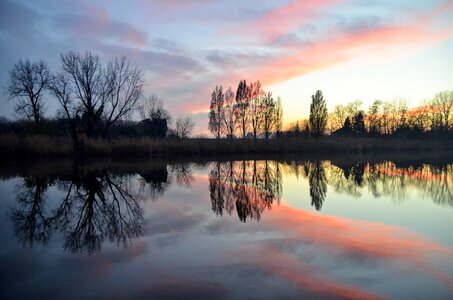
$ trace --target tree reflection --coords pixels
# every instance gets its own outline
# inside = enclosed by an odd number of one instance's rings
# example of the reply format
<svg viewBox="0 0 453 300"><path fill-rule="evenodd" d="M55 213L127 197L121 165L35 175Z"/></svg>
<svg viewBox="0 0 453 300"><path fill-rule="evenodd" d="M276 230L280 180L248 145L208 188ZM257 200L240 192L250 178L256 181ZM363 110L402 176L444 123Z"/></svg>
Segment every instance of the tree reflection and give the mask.
<svg viewBox="0 0 453 300"><path fill-rule="evenodd" d="M173 176L176 181L177 184L184 187L190 188L192 184L195 180L192 173L192 167L190 163L175 163L170 166L172 176Z"/></svg>
<svg viewBox="0 0 453 300"><path fill-rule="evenodd" d="M104 240L108 240L119 245L127 246L133 238L139 237L144 234L144 220L141 202L150 196L153 200L158 193L163 193L167 179L166 167L141 172L141 179L134 175L116 175L105 170L84 172L76 166L72 175L68 177L59 177L54 180L47 177L30 177L24 178L22 183L17 186L17 205L11 209L9 214L13 224L16 237L22 244L31 246L35 242L46 244L54 231L62 234L64 241L64 248L71 252L90 252L99 251ZM51 187L55 187L64 193L64 198L56 203L47 199L47 191Z"/></svg>
<svg viewBox="0 0 453 300"><path fill-rule="evenodd" d="M35 241L43 244L47 243L51 235L52 224L45 210L45 203L46 199L45 195L46 191L53 181L52 179L45 177L35 177L31 176L29 177L23 178L22 183L16 187L16 198L18 206L17 209L11 210L10 214L13 224L15 234L19 242L25 246L26 245L32 246Z"/></svg>
<svg viewBox="0 0 453 300"><path fill-rule="evenodd" d="M318 212L321 208L325 199L327 190L326 177L324 168L321 162L317 161L317 162L311 164L309 170L309 183L310 189L311 205L315 207Z"/></svg>
<svg viewBox="0 0 453 300"><path fill-rule="evenodd" d="M118 244L127 245L131 238L138 237L143 234L144 222L142 209L138 202L139 196L134 194L126 176L115 176L106 172L92 172L74 179L70 184L67 192L67 196L54 215L55 222L61 225L65 238L64 248L72 252L91 252L100 250L102 242L106 238Z"/></svg>
<svg viewBox="0 0 453 300"><path fill-rule="evenodd" d="M407 198L411 189L418 190L422 197L430 199L436 204L453 206L453 165L431 165L416 163L417 164L399 165L388 161L373 163L354 162L346 164L328 162L293 161L285 163L285 169L297 177L303 177L309 180L311 203L317 210L321 210L326 195L327 185L332 186L337 193L344 193L356 198L361 197L363 191L368 190L374 198L388 197L395 201L402 201Z"/></svg>
<svg viewBox="0 0 453 300"><path fill-rule="evenodd" d="M328 179L329 184L344 187L337 189L337 192L344 192L351 195L351 185L357 190L367 188L375 198L382 197L389 197L395 201L402 201L408 197L409 191L411 189L419 190L422 196L431 200L436 204L453 206L453 165L431 165L419 164L399 166L393 162L385 161L384 162L361 164L353 164L349 166L342 166L341 169L331 164L329 174L335 174L342 170L345 178L341 179L332 175ZM346 174L352 174L349 178Z"/></svg>
<svg viewBox="0 0 453 300"><path fill-rule="evenodd" d="M209 187L212 209L218 216L222 216L226 212L230 215L235 208L239 218L242 222L246 222L247 218L260 220L262 214L266 209L270 209L275 200L279 203L281 196L281 184L282 176L279 163L267 161L258 161L242 161L216 162L211 170L209 177Z"/></svg>
<svg viewBox="0 0 453 300"><path fill-rule="evenodd" d="M140 183L140 194L146 194L150 199L154 200L163 195L170 184L167 168L165 166L161 167L147 169L138 173L141 177L139 181Z"/></svg>

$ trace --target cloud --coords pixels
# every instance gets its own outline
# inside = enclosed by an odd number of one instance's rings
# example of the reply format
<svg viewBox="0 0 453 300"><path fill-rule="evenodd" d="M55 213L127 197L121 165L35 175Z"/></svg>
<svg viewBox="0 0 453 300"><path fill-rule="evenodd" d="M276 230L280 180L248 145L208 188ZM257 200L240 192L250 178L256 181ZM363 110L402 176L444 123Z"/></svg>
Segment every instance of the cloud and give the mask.
<svg viewBox="0 0 453 300"><path fill-rule="evenodd" d="M0 1L0 32L8 33L9 38L20 37L29 37L32 33L34 28L39 20L39 16L30 9L23 5L15 2L7 1Z"/></svg>
<svg viewBox="0 0 453 300"><path fill-rule="evenodd" d="M112 20L109 14L103 9L94 6L80 13L72 13L58 16L53 20L56 27L70 32L75 39L84 39L88 38L93 39L100 39L104 41L111 41L120 44L129 44L140 47L144 47L146 44L147 37L145 33L137 29L128 23L119 21Z"/></svg>
<svg viewBox="0 0 453 300"><path fill-rule="evenodd" d="M341 1L337 0L294 0L269 11L258 18L250 22L246 22L242 28L247 32L249 27L252 31L259 32L261 36L265 41L272 42L281 35L286 35L304 24L306 24L314 19L317 12L321 10L337 4Z"/></svg>
<svg viewBox="0 0 453 300"><path fill-rule="evenodd" d="M201 0L179 1L153 1L135 0L130 3L128 13L123 13L124 6L114 3L79 1L44 1L39 3L2 1L0 9L0 41L2 45L0 63L9 67L20 58L44 58L54 70L59 64L59 54L68 50L97 52L108 58L114 56L125 55L145 69L147 75L145 88L147 93L156 93L164 99L172 114L200 113L208 109L211 90L217 85L232 86L234 90L240 79L259 80L266 86L278 83L314 72L358 61L372 64L384 60L410 57L414 53L453 37L452 27L438 22L453 8L453 1L444 2L434 8L432 4L416 5L416 9L407 4L383 4L377 1L372 3L372 8L340 0L308 0L276 1L264 3L260 1L213 1ZM0 72L0 84L4 86L7 76L7 69ZM203 124L197 128L206 127L207 119L199 117ZM13 104L4 102L4 106L12 109Z"/></svg>
<svg viewBox="0 0 453 300"><path fill-rule="evenodd" d="M328 279L319 277L317 273L319 270L315 267L306 265L291 255L271 246L264 246L257 250L261 255L248 258L249 263L254 264L265 272L273 276L278 277L299 286L301 288L316 293L316 297L325 296L337 299L384 299L384 298L367 292L361 289L352 287L335 282Z"/></svg>
<svg viewBox="0 0 453 300"><path fill-rule="evenodd" d="M317 40L288 43L284 46L288 49L287 54L271 60L255 69L251 69L247 75L250 78L260 78L264 83L268 85L277 83L320 70L330 68L348 62L364 55L374 55L377 60L376 54L381 59L388 59L388 54L405 48L406 53L410 53L418 48L432 45L447 39L453 38L453 31L439 32L431 32L426 29L426 23L422 26L414 25L375 26L370 26L358 29L355 27L351 30L343 32L334 33L329 37Z"/></svg>

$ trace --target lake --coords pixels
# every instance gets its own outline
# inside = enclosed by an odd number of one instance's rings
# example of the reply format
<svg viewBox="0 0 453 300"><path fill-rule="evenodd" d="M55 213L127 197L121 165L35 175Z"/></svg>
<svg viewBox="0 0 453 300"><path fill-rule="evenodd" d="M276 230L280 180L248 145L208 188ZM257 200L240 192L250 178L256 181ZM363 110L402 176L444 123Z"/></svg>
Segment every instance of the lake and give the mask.
<svg viewBox="0 0 453 300"><path fill-rule="evenodd" d="M93 162L70 160L45 161L28 164L4 164L0 170L0 223L1 299L295 299L310 298L333 299L453 299L453 162L441 160L355 160L345 159L230 160L197 162L185 161L128 161Z"/></svg>

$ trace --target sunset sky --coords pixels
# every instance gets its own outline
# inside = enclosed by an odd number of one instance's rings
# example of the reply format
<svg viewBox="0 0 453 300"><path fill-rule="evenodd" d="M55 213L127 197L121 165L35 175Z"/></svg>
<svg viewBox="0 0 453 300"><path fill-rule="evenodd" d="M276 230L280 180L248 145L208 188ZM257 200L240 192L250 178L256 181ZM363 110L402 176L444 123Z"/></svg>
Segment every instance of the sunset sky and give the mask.
<svg viewBox="0 0 453 300"><path fill-rule="evenodd" d="M146 71L146 93L160 96L173 116L192 114L197 123L196 133L206 132L210 94L215 85L232 86L235 90L239 79L260 80L268 91L282 97L285 123L308 116L310 97L318 88L323 91L330 110L337 104L361 99L367 107L374 99L391 100L397 97L404 97L410 106L416 106L439 91L453 88L453 1L440 0L432 1L396 0L392 1L284 0L267 1L257 0L190 0L68 1L16 1L0 0L0 57L1 115L14 119L13 104L7 100L4 91L9 70L19 58L44 59L53 71L58 70L60 54L70 50L96 52L106 59L124 54ZM57 105L49 103L49 116L54 114Z"/></svg>

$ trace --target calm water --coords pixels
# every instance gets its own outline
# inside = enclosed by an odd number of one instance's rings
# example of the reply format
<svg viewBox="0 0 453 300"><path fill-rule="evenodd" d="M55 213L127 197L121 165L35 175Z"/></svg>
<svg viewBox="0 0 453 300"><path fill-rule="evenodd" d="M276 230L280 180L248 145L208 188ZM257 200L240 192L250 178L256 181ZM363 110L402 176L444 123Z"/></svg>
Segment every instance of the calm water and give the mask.
<svg viewBox="0 0 453 300"><path fill-rule="evenodd" d="M205 164L187 163L153 163L147 162L117 166L70 163L45 163L19 171L7 170L0 172L0 258L1 268L0 299L299 299L304 298L351 299L453 299L453 164L441 163L434 165L420 162L400 164L389 161L346 163L326 161L247 161L214 162Z"/></svg>

